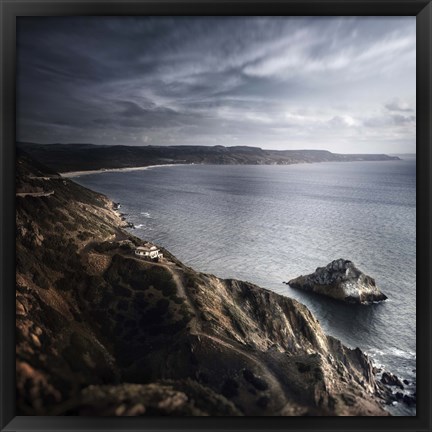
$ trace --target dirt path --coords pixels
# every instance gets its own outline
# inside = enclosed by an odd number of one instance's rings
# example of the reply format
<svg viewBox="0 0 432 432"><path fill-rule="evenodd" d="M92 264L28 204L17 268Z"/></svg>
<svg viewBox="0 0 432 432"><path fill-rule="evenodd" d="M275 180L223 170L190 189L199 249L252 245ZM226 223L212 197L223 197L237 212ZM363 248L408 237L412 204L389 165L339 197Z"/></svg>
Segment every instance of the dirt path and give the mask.
<svg viewBox="0 0 432 432"><path fill-rule="evenodd" d="M178 271L175 263L169 262L164 263L158 262L149 262L145 262L153 266L162 267L170 273L177 288L178 295L182 297L195 315L190 322L190 334L197 336L199 340L207 338L211 340L215 343L228 349L234 352L240 356L244 357L257 366L257 370L260 370L260 375L271 387L276 394L277 398L281 401L281 410L287 401L287 396L278 380L270 369L259 355L255 355L242 348L237 342L226 338L220 337L214 334L210 334L202 329L199 319L200 313L189 296ZM144 262L140 258L132 257L140 262ZM129 254L127 258L131 258Z"/></svg>
<svg viewBox="0 0 432 432"><path fill-rule="evenodd" d="M176 285L178 294L184 299L195 315L190 322L190 333L199 337L210 339L216 343L235 352L239 355L245 357L256 365L259 370L262 371L262 376L277 392L278 397L282 400L286 400L286 395L277 379L272 372L259 356L254 355L241 347L236 341L232 341L229 339L220 337L203 331L200 325L199 320L200 313L193 302L190 298L174 263L169 262L165 263L157 262L146 262L151 265L161 267L168 271L172 276L173 280ZM141 259L133 257L133 258L141 262L143 261Z"/></svg>
<svg viewBox="0 0 432 432"><path fill-rule="evenodd" d="M157 263L153 263L153 264L164 268L170 272L177 287L177 291L185 300L196 316L190 321L190 333L201 338L205 338L210 339L219 345L223 346L228 349L247 359L257 366L257 369L261 371L261 376L271 387L276 392L277 398L281 401L286 401L287 397L280 383L271 370L260 357L253 354L242 348L238 343L227 338L222 338L216 335L205 332L202 329L199 322L199 318L200 313L195 306L194 302L190 299L180 276L176 270L174 263L169 264ZM281 402L281 410L283 407L284 402Z"/></svg>
<svg viewBox="0 0 432 432"><path fill-rule="evenodd" d="M61 180L63 179L59 176L29 176L30 179L43 180L47 181L50 180Z"/></svg>
<svg viewBox="0 0 432 432"><path fill-rule="evenodd" d="M182 281L181 277L176 269L177 265L175 263L168 261L166 263L147 261L145 261L146 263L156 267L162 267L170 273L177 288L177 294L184 299L186 303L189 307L194 315L189 323L190 327L190 333L194 335L202 334L201 332L201 328L198 317L200 316L200 313L196 307L194 303L190 298ZM127 255L127 258L131 258L136 260L142 263L144 261L142 259L134 257Z"/></svg>
<svg viewBox="0 0 432 432"><path fill-rule="evenodd" d="M26 192L16 193L16 196L19 197L25 197L29 196L36 197L46 197L50 196L54 194L54 191L49 191L51 192Z"/></svg>
<svg viewBox="0 0 432 432"><path fill-rule="evenodd" d="M236 342L220 338L220 337L206 333L198 333L198 336L212 340L218 344L223 346L243 357L247 358L251 362L256 365L258 370L260 370L260 377L266 381L272 389L273 395L276 393L277 400L281 401L281 411L288 400L287 396L280 383L269 367L266 364L263 359L238 346Z"/></svg>
<svg viewBox="0 0 432 432"><path fill-rule="evenodd" d="M190 330L191 334L199 335L201 331L201 328L199 320L200 313L197 309L194 303L188 295L184 285L181 279L174 266L166 265L161 265L170 272L177 287L178 294L185 299L186 302L191 309L194 315L191 320L189 324L190 326Z"/></svg>
<svg viewBox="0 0 432 432"><path fill-rule="evenodd" d="M171 262L164 263L158 262L154 262L146 261L147 264L154 266L161 267L168 271L171 275L176 286L178 295L184 299L192 311L194 315L189 324L191 334L198 335L201 331L201 327L199 323L199 319L200 313L197 309L194 303L188 295L184 285L182 281L181 277L176 270L176 264ZM144 262L139 258L132 257L140 262ZM130 258L130 256L127 257Z"/></svg>

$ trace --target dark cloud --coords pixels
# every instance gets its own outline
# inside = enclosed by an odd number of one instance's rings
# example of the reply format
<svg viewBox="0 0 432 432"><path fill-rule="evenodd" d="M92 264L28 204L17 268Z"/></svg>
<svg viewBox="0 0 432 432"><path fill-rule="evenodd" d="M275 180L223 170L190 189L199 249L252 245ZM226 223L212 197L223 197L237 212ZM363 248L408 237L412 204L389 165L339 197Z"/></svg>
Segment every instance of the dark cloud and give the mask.
<svg viewBox="0 0 432 432"><path fill-rule="evenodd" d="M354 18L216 17L20 17L17 26L17 103L17 135L20 140L47 142L92 142L102 144L199 144L254 145L270 148L326 148L337 151L361 151L348 145L350 141L356 143L374 128L369 146L375 149L382 143L384 152L391 136L408 148L415 143L415 49L415 17Z"/></svg>
<svg viewBox="0 0 432 432"><path fill-rule="evenodd" d="M140 128L144 129L149 128L171 128L179 126L193 125L197 117L190 114L182 113L166 107L160 107L150 104L145 108L134 102L128 101L116 101L115 103L120 109L110 113L106 113L105 117L101 118L97 118L93 120L95 124L104 125L110 125L113 127Z"/></svg>

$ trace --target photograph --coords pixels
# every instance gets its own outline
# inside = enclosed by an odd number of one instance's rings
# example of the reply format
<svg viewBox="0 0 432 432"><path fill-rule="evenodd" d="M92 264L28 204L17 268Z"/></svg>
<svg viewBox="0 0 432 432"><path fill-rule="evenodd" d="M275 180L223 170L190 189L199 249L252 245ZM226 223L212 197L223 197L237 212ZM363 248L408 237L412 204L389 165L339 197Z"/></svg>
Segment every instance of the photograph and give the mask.
<svg viewBox="0 0 432 432"><path fill-rule="evenodd" d="M16 285L16 412L17 416L152 417L360 416L411 417L417 416L417 270L416 201L417 169L416 16L20 16L16 18L15 269Z"/></svg>

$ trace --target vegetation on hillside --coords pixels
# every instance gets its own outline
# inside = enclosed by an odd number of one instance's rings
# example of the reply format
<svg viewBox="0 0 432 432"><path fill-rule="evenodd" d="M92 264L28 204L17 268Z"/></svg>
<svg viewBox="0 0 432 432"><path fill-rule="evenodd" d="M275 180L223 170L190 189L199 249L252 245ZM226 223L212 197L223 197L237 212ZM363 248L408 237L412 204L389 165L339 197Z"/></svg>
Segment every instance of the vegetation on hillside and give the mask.
<svg viewBox="0 0 432 432"><path fill-rule="evenodd" d="M124 222L108 199L38 166L27 156L21 154L18 158L16 212L17 411L19 415L387 415L381 406L385 388L374 378L371 361L359 350L351 350L324 334L318 322L306 307L293 300L245 282L221 279L197 272L185 266L164 249L164 260L153 262L138 258L133 249L144 242L122 230Z"/></svg>

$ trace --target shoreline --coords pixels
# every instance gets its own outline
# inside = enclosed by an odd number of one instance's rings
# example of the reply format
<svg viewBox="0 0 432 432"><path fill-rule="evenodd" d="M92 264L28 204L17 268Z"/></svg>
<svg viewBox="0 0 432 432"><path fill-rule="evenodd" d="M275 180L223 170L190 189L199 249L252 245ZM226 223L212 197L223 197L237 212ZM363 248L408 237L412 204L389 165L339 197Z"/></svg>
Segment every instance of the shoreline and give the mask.
<svg viewBox="0 0 432 432"><path fill-rule="evenodd" d="M78 177L81 175L85 175L98 174L106 172L123 172L144 170L152 168L181 165L185 166L195 164L166 164L162 165L152 165L141 167L131 167L106 169L60 173L64 177ZM107 196L112 205L112 211L118 216L123 219L125 225L118 227L121 229L138 238L143 241L148 241L140 235L137 235L135 226L128 226L128 224L133 224L127 216L129 215L122 213L122 209L116 208L114 207L123 203L114 201L112 197ZM378 363L370 352L361 350L369 358L377 372L373 374L376 380L380 382L380 376L382 372L388 372L392 369L389 366ZM408 414L404 413L404 409L399 408L399 406L404 406L402 401L398 399L397 403L384 406L384 410L393 416L414 416L417 414ZM341 342L353 351L356 347L350 345L345 342ZM291 299L288 295L284 295L267 288L270 291L274 293ZM169 250L165 246L161 246L165 249L169 252ZM401 392L399 393L410 395L409 393ZM416 413L416 404L414 409ZM260 284L260 288L267 289L263 288ZM191 267L195 270L195 267Z"/></svg>
<svg viewBox="0 0 432 432"><path fill-rule="evenodd" d="M404 405L402 401L404 395L411 396L413 395L408 390L396 388L393 394L394 396L399 390L399 394L403 395L399 400L388 401L387 405L383 405L384 410L394 417L406 417L416 416L417 403L414 404L414 408L409 405ZM383 382L380 378L383 372L388 373L400 381L403 381L402 376L399 380L399 376L392 373L389 365L379 363L371 353L369 350L365 350L361 349L362 353L370 360L374 371L373 374L377 382ZM136 226L127 218L128 214L122 213L117 206L121 205L121 202L116 202L110 197L107 198L111 201L113 207L112 210L120 217L121 217L126 225L119 228L123 230L145 242L155 243L136 234ZM263 290L271 292L276 295L287 298L291 300L297 301L303 306L310 310L308 306L294 298L274 291L270 288L266 288L252 282L245 282L247 283L251 283ZM353 351L359 348L340 339L336 338L339 341L344 345ZM403 408L401 410L400 406L401 406L408 410L414 409L415 414L406 414ZM171 253L168 247L158 244L157 246ZM201 270L197 270L191 263L190 268L201 274ZM212 276L223 279L223 277L215 275L211 273ZM388 389L393 390L393 386L387 386ZM236 280L243 282L243 280L234 278ZM326 334L331 336L331 334L326 332ZM316 314L311 312L314 317ZM155 166L149 166L148 169ZM381 302L372 302L376 304ZM183 259L179 261L183 263ZM389 301L387 299L382 302ZM191 164L183 164L187 165Z"/></svg>
<svg viewBox="0 0 432 432"><path fill-rule="evenodd" d="M151 165L135 167L113 168L93 170L74 171L60 172L60 176L64 178L72 178L87 175L98 174L110 172L129 172L136 171L145 170L153 168L168 167L176 166L195 165L193 164L160 164L158 165Z"/></svg>
<svg viewBox="0 0 432 432"><path fill-rule="evenodd" d="M99 174L109 172L128 172L144 170L154 168L178 166L205 165L216 165L231 166L235 165L256 166L285 166L309 164L324 163L338 163L361 162L387 162L392 160L369 160L355 160L353 161L325 161L301 162L297 162L282 164L229 164L185 163L164 164L150 165L134 167L112 168L103 168L95 170L87 170L73 171L59 172L60 176L64 178L72 178L86 175Z"/></svg>
<svg viewBox="0 0 432 432"><path fill-rule="evenodd" d="M417 404L409 405L403 403L403 396L412 396L413 392L416 392L416 383L414 389L407 386L403 389L390 387L394 391L394 395L398 393L403 395L396 401L394 400L383 408L393 416L400 417L407 416L409 417L417 415ZM376 372L374 372L374 376L377 381L382 382L380 378L383 372L393 375L402 382L407 378L406 376L396 375L396 373L390 364L378 362L371 350L362 348L362 352L370 359ZM112 208L119 216L124 218L125 226L120 228L143 241L152 241L137 233L137 228L128 217L128 213L124 214L121 210ZM252 281L251 283L262 288L278 295L299 301L291 296L274 291L272 288L264 287L256 282ZM337 339L350 349L354 351L359 344L352 344L338 337ZM142 168L145 169L155 167L183 165L195 165L193 164L172 164L168 165L155 165ZM195 271L201 273L202 270L195 268L196 263L185 264L189 266ZM141 168L112 169L115 171L133 171ZM116 202L110 197L108 197L113 205L122 205L122 202ZM388 302L392 300L388 298L382 301L371 302L375 304ZM168 246L157 244L158 247L161 247L169 252L171 251ZM223 279L223 275L216 275L216 277ZM414 414L410 413L411 409L416 413ZM305 303L299 302L308 308ZM234 277L233 279L243 281ZM183 263L183 259L179 259ZM333 333L325 333L330 335ZM297 164L289 164L292 165L299 165Z"/></svg>

